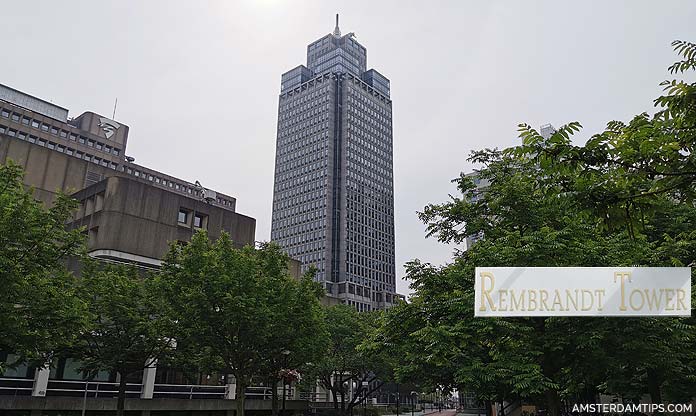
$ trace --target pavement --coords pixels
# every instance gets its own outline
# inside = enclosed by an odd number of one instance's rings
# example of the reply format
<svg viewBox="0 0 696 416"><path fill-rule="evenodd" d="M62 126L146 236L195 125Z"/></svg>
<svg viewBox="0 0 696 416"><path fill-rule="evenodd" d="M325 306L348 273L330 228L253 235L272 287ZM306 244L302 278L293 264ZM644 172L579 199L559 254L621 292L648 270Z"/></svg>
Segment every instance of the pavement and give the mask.
<svg viewBox="0 0 696 416"><path fill-rule="evenodd" d="M414 412L412 416L456 416L456 409L443 409L441 413L436 409L426 409L425 412L421 411ZM403 412L398 416L411 416L411 412ZM396 416L395 414L393 415L382 415L385 416Z"/></svg>

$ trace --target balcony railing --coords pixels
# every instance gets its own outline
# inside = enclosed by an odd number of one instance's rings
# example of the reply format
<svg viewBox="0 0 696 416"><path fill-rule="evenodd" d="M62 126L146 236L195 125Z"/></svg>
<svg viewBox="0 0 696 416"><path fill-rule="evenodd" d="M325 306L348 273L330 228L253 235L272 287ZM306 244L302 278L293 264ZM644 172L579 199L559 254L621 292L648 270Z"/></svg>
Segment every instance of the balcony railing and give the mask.
<svg viewBox="0 0 696 416"><path fill-rule="evenodd" d="M95 398L113 398L118 396L118 383L101 381L79 381L50 379L46 391L46 396L80 397ZM154 384L153 398L171 398L192 400L199 399L225 399L227 385L194 385L172 384ZM33 379L0 378L0 395L7 396L30 396L33 388ZM272 388L261 386L247 387L245 393L248 400L271 400ZM142 384L136 383L126 383L126 398L139 398L142 391ZM288 388L286 392L286 400L294 400L294 388ZM308 393L300 393L300 400L306 400ZM279 388L278 400L282 400L282 393Z"/></svg>

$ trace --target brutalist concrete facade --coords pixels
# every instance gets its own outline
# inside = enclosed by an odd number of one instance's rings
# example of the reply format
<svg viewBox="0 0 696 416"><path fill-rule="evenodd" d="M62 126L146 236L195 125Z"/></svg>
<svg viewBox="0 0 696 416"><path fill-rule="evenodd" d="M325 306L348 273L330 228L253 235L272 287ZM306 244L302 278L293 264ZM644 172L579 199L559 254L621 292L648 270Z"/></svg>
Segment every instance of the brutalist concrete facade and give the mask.
<svg viewBox="0 0 696 416"><path fill-rule="evenodd" d="M129 126L88 111L75 119L56 119L63 114L67 115L67 110L1 85L0 92L10 92L2 96L6 99L15 98L17 102L0 101L0 163L14 162L25 170L24 184L34 188L35 197L48 205L52 204L58 192L74 195L82 203L73 226L85 226L89 236L88 249L91 255L107 259L132 262L142 265L157 266L167 251L170 243L188 241L197 229L206 229L211 238L217 238L222 231L227 231L238 246L255 243L255 219L235 212L236 201L233 197L206 189L199 185L139 165L125 155ZM27 108L17 103L41 104ZM183 212L186 222L179 221Z"/></svg>

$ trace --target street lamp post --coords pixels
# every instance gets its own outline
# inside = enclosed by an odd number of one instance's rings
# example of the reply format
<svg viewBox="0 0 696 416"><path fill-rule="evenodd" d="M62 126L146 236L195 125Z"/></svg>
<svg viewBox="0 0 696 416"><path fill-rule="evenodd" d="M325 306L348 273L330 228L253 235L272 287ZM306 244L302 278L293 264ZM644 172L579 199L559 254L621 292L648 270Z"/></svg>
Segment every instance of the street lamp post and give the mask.
<svg viewBox="0 0 696 416"><path fill-rule="evenodd" d="M367 396L368 389L369 385L369 382L365 381L362 382L363 398L363 416L366 416Z"/></svg>
<svg viewBox="0 0 696 416"><path fill-rule="evenodd" d="M400 400L400 396L399 383L396 383L396 390L397 388L396 397L396 416L399 416L400 408L399 410L400 405L399 398Z"/></svg>
<svg viewBox="0 0 696 416"><path fill-rule="evenodd" d="M351 403L349 404L350 410L350 416L353 416L353 399L354 395L357 390L357 381L353 380L350 384L351 388L350 395L351 399Z"/></svg>
<svg viewBox="0 0 696 416"><path fill-rule="evenodd" d="M415 402L417 398L417 392L413 391L411 392L412 410L412 415L410 416L414 416L415 410Z"/></svg>
<svg viewBox="0 0 696 416"><path fill-rule="evenodd" d="M282 408L281 415L283 415L284 416L286 408L286 380L287 379L283 378L282 383L283 383L283 387L282 394L283 394L282 401ZM290 354L290 350L285 349L280 352L283 356L283 365L284 369L286 369L288 356ZM274 391L274 397L277 393L277 389L275 393Z"/></svg>

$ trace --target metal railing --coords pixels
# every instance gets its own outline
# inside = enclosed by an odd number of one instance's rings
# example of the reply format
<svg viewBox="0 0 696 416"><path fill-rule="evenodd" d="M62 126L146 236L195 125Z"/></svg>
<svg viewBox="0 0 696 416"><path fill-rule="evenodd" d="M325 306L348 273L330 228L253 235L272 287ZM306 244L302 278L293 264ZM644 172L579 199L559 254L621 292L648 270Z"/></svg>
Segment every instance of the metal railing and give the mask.
<svg viewBox="0 0 696 416"><path fill-rule="evenodd" d="M58 396L96 398L112 398L118 395L119 383L103 381L63 380L49 379L46 391L46 396ZM162 384L161 384L154 384L153 398L173 398L193 400L198 399L224 399L227 394L227 385ZM31 396L34 379L0 378L0 395ZM254 400L272 400L272 387L258 386L246 387L245 394L247 399ZM126 383L126 396L130 398L139 397L144 387L139 383ZM293 400L295 396L295 387L285 389L286 400ZM309 400L316 397L316 393L299 393L300 400ZM278 389L278 399L282 400L282 390Z"/></svg>
<svg viewBox="0 0 696 416"><path fill-rule="evenodd" d="M86 381L56 380L49 380L46 392L46 396L64 396L98 398L99 397L117 397L119 384L114 382L94 381ZM142 384L136 383L126 383L126 397L137 397L141 394L142 388Z"/></svg>
<svg viewBox="0 0 696 416"><path fill-rule="evenodd" d="M0 395L26 396L30 396L33 389L33 379L19 378L0 378Z"/></svg>
<svg viewBox="0 0 696 416"><path fill-rule="evenodd" d="M329 401L330 395L326 393L322 392L321 393L313 392L301 391L303 392L299 392L299 399L308 401L313 402L325 402Z"/></svg>
<svg viewBox="0 0 696 416"><path fill-rule="evenodd" d="M182 398L191 400L196 399L220 399L225 398L226 386L222 385L191 385L169 384L155 384L154 387L153 398Z"/></svg>

